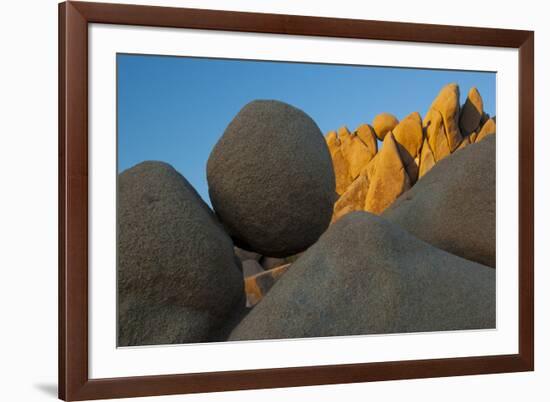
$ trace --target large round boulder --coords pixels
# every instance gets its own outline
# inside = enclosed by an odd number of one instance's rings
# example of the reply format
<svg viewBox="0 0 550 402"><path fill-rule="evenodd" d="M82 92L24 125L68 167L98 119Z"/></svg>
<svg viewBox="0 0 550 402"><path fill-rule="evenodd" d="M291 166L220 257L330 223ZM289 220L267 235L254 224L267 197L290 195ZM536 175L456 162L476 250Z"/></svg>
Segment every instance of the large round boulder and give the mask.
<svg viewBox="0 0 550 402"><path fill-rule="evenodd" d="M210 154L207 165L207 175L210 198L215 211L237 246L268 256L283 257L301 252L316 241L330 224L335 191L335 178L330 155L325 139L314 121L302 111L282 102L270 100L257 100L246 104L230 123Z"/></svg>
<svg viewBox="0 0 550 402"><path fill-rule="evenodd" d="M495 270L491 268L463 259L429 245L381 217L365 212L352 212L331 226L316 243L303 254L273 286L265 296L231 333L229 340L243 340L355 335L495 328L496 318Z"/></svg>
<svg viewBox="0 0 550 402"><path fill-rule="evenodd" d="M118 266L117 270L118 306L118 346L199 342L208 341L213 333L218 331L230 318L233 312L244 306L243 278L234 256L232 241L216 220L215 216L188 182L168 164L157 162L143 162L119 174L118 181Z"/></svg>
<svg viewBox="0 0 550 402"><path fill-rule="evenodd" d="M495 135L489 135L481 142L469 145L440 161L408 191L403 194L384 212L383 216L393 222L398 224L417 237L437 247L459 256L495 268L496 252L496 159Z"/></svg>

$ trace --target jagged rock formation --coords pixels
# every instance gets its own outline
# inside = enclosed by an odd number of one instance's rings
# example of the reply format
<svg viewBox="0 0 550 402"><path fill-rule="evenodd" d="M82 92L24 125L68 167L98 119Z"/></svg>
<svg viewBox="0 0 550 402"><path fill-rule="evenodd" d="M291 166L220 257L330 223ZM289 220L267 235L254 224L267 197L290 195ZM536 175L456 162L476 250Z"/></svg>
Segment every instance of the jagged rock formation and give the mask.
<svg viewBox="0 0 550 402"><path fill-rule="evenodd" d="M327 143L334 167L336 184L336 192L340 195L344 193L349 186L361 173L363 167L367 165L377 153L377 144L373 128L366 124L359 127L351 134L346 126L339 128L338 133L333 131L327 134Z"/></svg>
<svg viewBox="0 0 550 402"><path fill-rule="evenodd" d="M382 113L376 116L371 125L363 124L352 134L346 127L327 133L326 141L330 151L336 178L336 191L339 197L335 203L332 218L333 223L349 212L363 210L377 214L381 213L425 175L439 162L455 152L496 133L496 117L491 118L483 111L483 101L476 87L470 88L465 104L459 107L460 92L457 84L450 84L443 87L432 103L423 119L418 112L413 112L399 122L396 117L388 113ZM376 146L376 138L384 141L380 151Z"/></svg>
<svg viewBox="0 0 550 402"><path fill-rule="evenodd" d="M335 185L334 173L329 152L321 132L315 122L304 112L290 105L277 101L256 100L245 105L230 123L210 154L207 165L207 177L211 202L216 213L237 246L266 256L283 257L301 252L316 241L330 223L334 201ZM350 150L348 156L356 154Z"/></svg>

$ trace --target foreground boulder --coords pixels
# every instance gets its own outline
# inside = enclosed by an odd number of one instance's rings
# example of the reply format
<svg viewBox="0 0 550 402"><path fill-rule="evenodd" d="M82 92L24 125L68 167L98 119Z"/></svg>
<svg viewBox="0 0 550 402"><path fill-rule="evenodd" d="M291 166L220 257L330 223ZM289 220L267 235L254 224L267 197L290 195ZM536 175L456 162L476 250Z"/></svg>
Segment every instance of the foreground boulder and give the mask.
<svg viewBox="0 0 550 402"><path fill-rule="evenodd" d="M188 182L168 164L157 162L143 162L121 173L118 179L118 337L118 346L204 342L226 322L235 310L244 306L243 278L234 256L232 240L224 232L213 214Z"/></svg>
<svg viewBox="0 0 550 402"><path fill-rule="evenodd" d="M258 100L245 105L230 123L210 154L207 165L207 175L210 197L214 209L237 246L260 253L265 256L282 257L301 252L316 241L330 224L335 191L335 178L330 154L324 138L314 121L302 111L287 104L276 101Z"/></svg>
<svg viewBox="0 0 550 402"><path fill-rule="evenodd" d="M437 247L459 256L495 268L496 227L495 160L496 155L495 135L489 135L481 142L469 145L436 164L413 188L404 194L384 213L384 217L393 222L398 224L417 237Z"/></svg>
<svg viewBox="0 0 550 402"><path fill-rule="evenodd" d="M365 212L352 212L331 226L316 243L301 256L232 332L228 340L295 338L346 335L395 333L491 328L495 328L495 270L460 258L433 247L384 219Z"/></svg>

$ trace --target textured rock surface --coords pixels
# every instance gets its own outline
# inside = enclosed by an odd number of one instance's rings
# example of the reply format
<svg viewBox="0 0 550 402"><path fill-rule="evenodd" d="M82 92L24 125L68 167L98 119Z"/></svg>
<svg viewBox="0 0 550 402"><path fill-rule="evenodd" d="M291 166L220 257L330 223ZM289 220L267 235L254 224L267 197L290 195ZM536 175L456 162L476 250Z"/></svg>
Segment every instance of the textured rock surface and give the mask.
<svg viewBox="0 0 550 402"><path fill-rule="evenodd" d="M466 101L461 109L460 116L460 128L463 135L468 135L475 131L479 126L484 112L483 109L483 100L476 87L472 87L469 91Z"/></svg>
<svg viewBox="0 0 550 402"><path fill-rule="evenodd" d="M480 141L484 138L492 134L496 134L496 122L494 118L492 118L487 120L479 132L476 138L475 137L475 142L479 142Z"/></svg>
<svg viewBox="0 0 550 402"><path fill-rule="evenodd" d="M376 214L380 214L389 206L405 191L411 187L411 183L400 155L397 144L392 133L385 137L382 148L377 157L376 168L370 181L365 203L365 210Z"/></svg>
<svg viewBox="0 0 550 402"><path fill-rule="evenodd" d="M351 133L344 127L338 131L341 143L342 153L347 162L350 180L355 180L360 173L363 167L373 158L376 153L376 149L372 143L376 143L371 137L368 147L363 141L356 132ZM367 132L364 128L362 131L362 135L369 141Z"/></svg>
<svg viewBox="0 0 550 402"><path fill-rule="evenodd" d="M216 220L214 215L187 181L169 165L158 162L143 162L121 173L118 179L118 318L118 346L157 344L166 344L208 341L213 333L228 320L234 310L244 304L242 275L236 263L232 242Z"/></svg>
<svg viewBox="0 0 550 402"><path fill-rule="evenodd" d="M376 135L380 141L383 141L386 135L393 130L393 129L399 122L395 116L390 113L380 113L373 119L372 126L374 130Z"/></svg>
<svg viewBox="0 0 550 402"><path fill-rule="evenodd" d="M459 88L457 84L453 83L443 87L429 109L438 111L441 115L443 123L445 134L447 138L448 146L451 153L459 146L462 141L462 135L459 129L459 116L460 106L459 102L460 96ZM433 146L431 150L436 150Z"/></svg>
<svg viewBox="0 0 550 402"><path fill-rule="evenodd" d="M327 134L326 139L332 161L335 178L335 190L337 194L343 194L351 182L351 176L349 172L349 164L343 154L341 143L336 131L332 131Z"/></svg>
<svg viewBox="0 0 550 402"><path fill-rule="evenodd" d="M367 195L369 187L369 183L367 177L361 175L349 186L347 190L337 201L334 206L333 218L332 221L336 221L348 213L355 211L360 211L364 210Z"/></svg>
<svg viewBox="0 0 550 402"><path fill-rule="evenodd" d="M419 175L418 178L422 177L436 164L435 159L428 142L427 138L425 138L423 144L420 157Z"/></svg>
<svg viewBox="0 0 550 402"><path fill-rule="evenodd" d="M372 156L376 155L377 151L378 151L377 138L373 127L367 124L363 124L356 128L356 134L367 147Z"/></svg>
<svg viewBox="0 0 550 402"><path fill-rule="evenodd" d="M430 110L424 119L423 125L426 137L435 162L437 162L450 155L451 151L445 130L444 122L441 113L437 110Z"/></svg>
<svg viewBox="0 0 550 402"><path fill-rule="evenodd" d="M326 140L330 153L335 173L336 187L336 193L340 195L344 194L353 181L361 174L363 173L366 166L377 154L377 145L376 136L372 127L367 124L362 124L351 134L345 125L339 129L338 133L334 131L330 131L326 136Z"/></svg>
<svg viewBox="0 0 550 402"><path fill-rule="evenodd" d="M496 204L495 185L496 154L495 143L495 136L493 135L478 143L470 145L435 165L412 189L404 194L384 213L384 217L401 226L417 237L437 247L464 258L490 266L495 268L495 254L496 240L495 217Z"/></svg>
<svg viewBox="0 0 550 402"><path fill-rule="evenodd" d="M341 335L395 333L488 328L495 328L495 270L454 256L417 239L404 230L380 217L363 212L355 212L347 215L330 227L317 242L296 261L289 270L231 333L229 340L293 338Z"/></svg>
<svg viewBox="0 0 550 402"><path fill-rule="evenodd" d="M314 121L302 111L287 104L276 101L254 101L244 106L228 126L211 153L207 165L207 175L210 197L213 207L237 246L269 256L282 257L302 251L317 240L327 227L331 219L335 189L335 178L330 155L325 140Z"/></svg>

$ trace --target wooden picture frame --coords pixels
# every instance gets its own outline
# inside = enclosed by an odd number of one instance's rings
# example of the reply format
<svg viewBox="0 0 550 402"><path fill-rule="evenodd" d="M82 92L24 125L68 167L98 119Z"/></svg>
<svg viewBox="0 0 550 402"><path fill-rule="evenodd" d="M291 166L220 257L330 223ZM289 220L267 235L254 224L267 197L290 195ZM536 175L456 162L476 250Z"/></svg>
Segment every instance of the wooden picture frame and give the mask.
<svg viewBox="0 0 550 402"><path fill-rule="evenodd" d="M526 371L534 370L534 74L534 33L530 31L339 19L299 16L81 2L66 2L59 5L59 398L66 400L78 400L128 397L344 383ZM88 104L88 27L90 23L200 29L364 39L519 48L519 230L519 354L507 355L302 367L101 379L90 379L88 373Z"/></svg>

